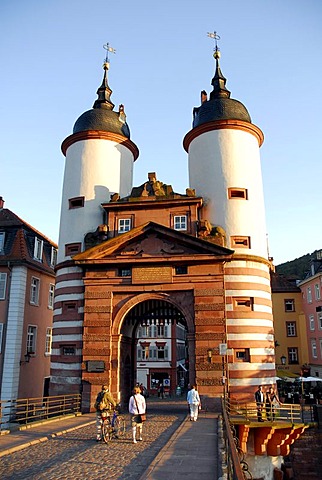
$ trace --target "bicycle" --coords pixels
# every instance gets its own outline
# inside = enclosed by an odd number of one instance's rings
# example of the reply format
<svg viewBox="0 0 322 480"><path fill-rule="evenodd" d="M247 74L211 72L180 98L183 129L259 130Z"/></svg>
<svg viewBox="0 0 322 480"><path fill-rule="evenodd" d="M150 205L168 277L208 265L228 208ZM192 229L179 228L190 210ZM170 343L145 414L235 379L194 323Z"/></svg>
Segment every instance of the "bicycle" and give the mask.
<svg viewBox="0 0 322 480"><path fill-rule="evenodd" d="M101 412L102 422L101 429L102 427L102 437L105 443L107 443L114 438L117 438L124 435L126 427L125 420L118 412L117 410L114 410L112 417L108 412Z"/></svg>

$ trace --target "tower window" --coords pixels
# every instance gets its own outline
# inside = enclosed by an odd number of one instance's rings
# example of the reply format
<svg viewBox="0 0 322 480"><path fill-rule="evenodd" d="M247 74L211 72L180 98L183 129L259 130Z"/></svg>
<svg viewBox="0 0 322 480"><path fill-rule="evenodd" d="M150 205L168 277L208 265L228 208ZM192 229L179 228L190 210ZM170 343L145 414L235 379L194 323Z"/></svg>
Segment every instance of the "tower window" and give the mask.
<svg viewBox="0 0 322 480"><path fill-rule="evenodd" d="M65 247L65 256L71 256L76 255L76 254L81 252L81 243L73 243L71 244L66 244Z"/></svg>
<svg viewBox="0 0 322 480"><path fill-rule="evenodd" d="M235 310L248 311L252 311L253 309L253 305L254 301L252 297L233 297L233 309Z"/></svg>
<svg viewBox="0 0 322 480"><path fill-rule="evenodd" d="M76 197L69 199L69 209L81 208L84 207L85 200L84 196L79 196L81 197Z"/></svg>
<svg viewBox="0 0 322 480"><path fill-rule="evenodd" d="M250 237L244 236L232 236L231 239L231 247L234 248L250 248Z"/></svg>
<svg viewBox="0 0 322 480"><path fill-rule="evenodd" d="M65 301L63 302L62 303L62 313L65 315L69 315L67 314L74 315L78 312L78 309L77 302L71 301Z"/></svg>
<svg viewBox="0 0 322 480"><path fill-rule="evenodd" d="M61 348L61 354L65 356L75 356L76 354L76 346L74 345L62 345Z"/></svg>
<svg viewBox="0 0 322 480"><path fill-rule="evenodd" d="M118 222L118 233L123 233L128 232L131 228L131 219L119 219Z"/></svg>
<svg viewBox="0 0 322 480"><path fill-rule="evenodd" d="M247 200L248 198L248 190L243 188L228 188L228 198L231 199L243 199Z"/></svg>
<svg viewBox="0 0 322 480"><path fill-rule="evenodd" d="M236 349L235 352L235 358L236 362L250 362L250 352L249 348L244 348L246 349Z"/></svg>

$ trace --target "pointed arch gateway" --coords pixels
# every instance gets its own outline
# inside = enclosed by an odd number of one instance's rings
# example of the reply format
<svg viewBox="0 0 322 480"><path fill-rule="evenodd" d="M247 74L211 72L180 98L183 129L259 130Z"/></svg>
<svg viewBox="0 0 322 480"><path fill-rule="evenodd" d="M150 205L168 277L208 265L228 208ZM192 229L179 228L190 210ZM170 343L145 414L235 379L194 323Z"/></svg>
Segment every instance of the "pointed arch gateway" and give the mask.
<svg viewBox="0 0 322 480"><path fill-rule="evenodd" d="M154 378L166 378L168 383L170 392L174 392L178 382L178 369L189 357L191 366L194 370L194 329L195 331L193 305L187 294L182 305L182 295L156 294L151 293L137 295L129 300L119 311L115 318L112 334L115 343L111 350L119 359L116 372L111 376L117 380L116 388L120 393L121 401L126 402L130 395L133 387L137 381L144 384L150 392L155 393L153 386ZM151 358L138 358L138 344L139 348L147 349L147 357L150 351ZM162 353L165 349L167 356L163 360L158 358L157 347ZM187 370L184 375L188 382L189 371L184 364L182 370ZM144 330L143 337L138 338L138 329ZM151 351L155 355L154 359ZM183 348L185 353L182 355Z"/></svg>

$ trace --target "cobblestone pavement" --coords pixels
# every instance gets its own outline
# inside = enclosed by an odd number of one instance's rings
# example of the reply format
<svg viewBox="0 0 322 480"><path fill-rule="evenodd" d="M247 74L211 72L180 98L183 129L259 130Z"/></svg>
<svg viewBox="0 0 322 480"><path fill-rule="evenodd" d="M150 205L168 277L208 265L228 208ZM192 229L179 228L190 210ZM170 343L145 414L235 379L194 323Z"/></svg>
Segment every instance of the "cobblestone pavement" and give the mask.
<svg viewBox="0 0 322 480"><path fill-rule="evenodd" d="M148 401L148 419L143 428L143 441L133 445L130 424L130 418L128 414L124 415L127 426L125 434L118 440L113 440L108 444L95 442L95 425L89 425L53 438L47 441L8 455L0 459L0 480L40 480L44 479L49 480L88 480L102 478L125 480L125 479L138 480L187 415L186 402L166 400L165 402L159 401Z"/></svg>

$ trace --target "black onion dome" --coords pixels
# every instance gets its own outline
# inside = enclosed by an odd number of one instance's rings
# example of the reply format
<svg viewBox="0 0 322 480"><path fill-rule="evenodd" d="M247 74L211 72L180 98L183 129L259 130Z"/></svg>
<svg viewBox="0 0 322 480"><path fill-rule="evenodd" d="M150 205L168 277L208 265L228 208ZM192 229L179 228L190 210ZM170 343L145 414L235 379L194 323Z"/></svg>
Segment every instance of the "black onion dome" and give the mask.
<svg viewBox="0 0 322 480"><path fill-rule="evenodd" d="M206 101L198 108L194 109L194 115L193 126L194 128L202 124L218 120L241 120L246 122L251 123L251 118L246 108L242 103L237 100L232 99L228 98L219 98L207 101Z"/></svg>
<svg viewBox="0 0 322 480"><path fill-rule="evenodd" d="M77 133L88 130L100 130L118 134L122 135L130 139L130 131L127 122L121 122L119 118L119 113L109 110L101 108L97 109L94 108L83 113L76 121L73 129L73 133Z"/></svg>
<svg viewBox="0 0 322 480"><path fill-rule="evenodd" d="M216 67L215 74L212 80L213 90L210 94L210 98L208 101L206 91L201 92L202 105L193 109L193 128L206 123L218 120L239 120L251 123L251 118L245 106L237 100L230 98L230 91L225 87L226 80L221 71L219 63L220 53L217 46L214 55L216 62Z"/></svg>
<svg viewBox="0 0 322 480"><path fill-rule="evenodd" d="M89 130L99 130L118 134L130 138L130 132L128 124L126 122L126 117L123 105L120 105L118 113L113 110L114 106L110 99L110 96L112 92L108 84L107 77L107 71L109 67L109 63L105 62L103 66L104 70L104 75L102 83L97 91L98 99L95 101L92 109L85 112L78 118L74 125L73 134Z"/></svg>

